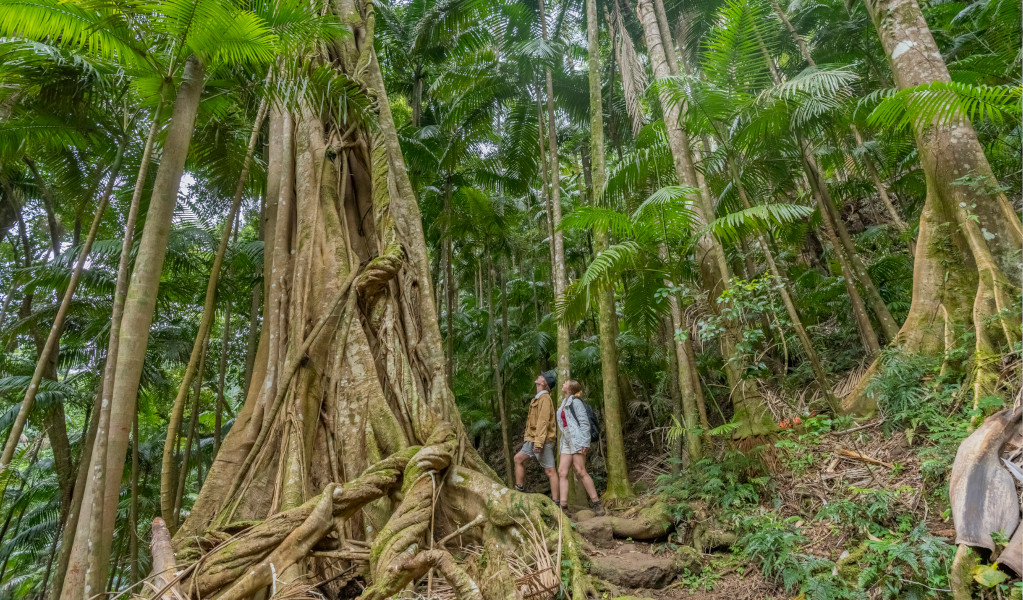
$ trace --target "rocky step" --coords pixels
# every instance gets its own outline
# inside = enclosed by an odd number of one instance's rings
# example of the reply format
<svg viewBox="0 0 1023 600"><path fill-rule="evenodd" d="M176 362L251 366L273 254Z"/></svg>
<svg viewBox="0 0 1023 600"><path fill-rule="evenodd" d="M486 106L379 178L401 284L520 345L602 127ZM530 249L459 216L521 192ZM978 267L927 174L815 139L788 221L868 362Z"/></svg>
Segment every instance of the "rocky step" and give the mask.
<svg viewBox="0 0 1023 600"><path fill-rule="evenodd" d="M638 589L661 589L670 584L677 576L685 571L698 572L702 566L701 555L692 548L683 547L673 554L664 554L652 555L641 550L636 546L627 544L620 547L616 554L591 558L591 573L596 576L620 587Z"/></svg>

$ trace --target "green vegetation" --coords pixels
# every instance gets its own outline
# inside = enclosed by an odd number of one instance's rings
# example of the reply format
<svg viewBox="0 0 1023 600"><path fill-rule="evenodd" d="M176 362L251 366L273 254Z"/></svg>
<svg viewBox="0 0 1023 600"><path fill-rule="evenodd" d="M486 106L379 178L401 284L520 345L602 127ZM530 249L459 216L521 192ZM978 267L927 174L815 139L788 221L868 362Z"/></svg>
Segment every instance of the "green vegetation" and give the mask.
<svg viewBox="0 0 1023 600"><path fill-rule="evenodd" d="M666 597L731 597L741 584L771 599L1018 598L1020 578L985 549L972 564L955 544L949 482L959 445L993 413L1021 402L1023 355L1023 120L1021 7L1019 1L672 0L342 0L315 4L296 0L0 0L0 599L87 600L172 589L183 599L269 596L383 599L400 593L471 600L538 594L568 598L644 592L603 581L588 543L629 543L673 565ZM539 371L579 381L604 428L587 461L610 520L573 529L544 497L506 490ZM547 492L545 475L530 461L527 492ZM1004 551L1012 532L994 533L996 552ZM177 562L180 582L160 570Z"/></svg>

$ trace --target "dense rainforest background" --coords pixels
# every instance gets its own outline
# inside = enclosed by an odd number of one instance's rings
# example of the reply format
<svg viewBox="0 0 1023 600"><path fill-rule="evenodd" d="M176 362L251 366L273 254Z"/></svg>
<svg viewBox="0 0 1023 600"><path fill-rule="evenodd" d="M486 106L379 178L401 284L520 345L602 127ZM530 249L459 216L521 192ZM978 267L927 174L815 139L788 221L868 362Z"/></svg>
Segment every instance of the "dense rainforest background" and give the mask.
<svg viewBox="0 0 1023 600"><path fill-rule="evenodd" d="M0 598L62 600L138 595L169 598L616 598L1020 598L1023 566L1021 392L1021 185L1021 5L1012 0L0 0L0 585ZM526 494L509 489L537 373L551 369L580 383L602 426L588 463L609 516L594 517L573 497L569 518L550 501L544 473L531 463Z"/></svg>

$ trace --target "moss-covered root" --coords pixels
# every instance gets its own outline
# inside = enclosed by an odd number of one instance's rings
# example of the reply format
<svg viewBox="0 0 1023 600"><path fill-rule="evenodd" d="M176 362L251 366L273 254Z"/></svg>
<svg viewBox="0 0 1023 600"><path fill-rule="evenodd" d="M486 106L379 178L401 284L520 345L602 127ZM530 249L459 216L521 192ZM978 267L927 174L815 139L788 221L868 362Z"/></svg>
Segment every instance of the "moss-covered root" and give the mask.
<svg viewBox="0 0 1023 600"><path fill-rule="evenodd" d="M584 555L581 539L575 532L570 521L566 515L560 513L561 527L561 559L563 565L567 561L570 566L571 572L570 595L573 600L584 600L588 597L597 595L590 577L584 567ZM548 502L553 506L553 501ZM558 513L562 512L558 507Z"/></svg>
<svg viewBox="0 0 1023 600"><path fill-rule="evenodd" d="M972 570L978 563L978 557L971 547L960 543L957 550L952 564L949 582L954 600L969 600L973 599L972 590L973 581L972 576Z"/></svg>
<svg viewBox="0 0 1023 600"><path fill-rule="evenodd" d="M435 549L422 551L397 564L392 564L387 567L388 574L363 593L360 600L381 600L392 596L415 579L424 575L432 568L436 568L452 588L456 597L460 600L483 600L483 596L477 584L455 561L448 551Z"/></svg>
<svg viewBox="0 0 1023 600"><path fill-rule="evenodd" d="M466 515L485 514L489 524L484 537L484 546L504 544L512 552L512 548L525 545L522 527L535 527L537 532L546 540L546 545L552 555L560 554L562 569L569 564L570 589L566 590L573 600L584 600L589 596L596 595L590 576L586 573L582 541L561 509L548 497L543 495L522 493L496 484L490 479L468 469L458 469L449 476L447 490L456 495Z"/></svg>
<svg viewBox="0 0 1023 600"><path fill-rule="evenodd" d="M376 463L357 478L341 487L330 485L325 492L294 509L276 514L207 554L188 587L195 590L200 597L210 597L229 585L236 589L243 578L247 578L254 564L267 570L259 576L265 578L271 561L279 574L282 570L280 559L293 556L296 548L310 547L330 531L322 528L314 514L326 507L329 511L327 520L348 518L366 504L383 496L396 488L407 465L419 447L411 447ZM179 555L188 548L178 551Z"/></svg>
<svg viewBox="0 0 1023 600"><path fill-rule="evenodd" d="M429 569L431 560L439 560L448 567L452 576L461 579L465 574L453 571L453 561L431 554L434 558L422 563L416 559L428 535L434 509L434 499L441 477L437 474L450 465L457 441L453 430L444 430L431 437L431 444L422 448L411 460L405 471L402 489L403 499L382 529L374 542L370 555L370 572L373 585L362 595L366 600L389 597L406 585L415 575L411 575L423 564L423 572ZM458 581L449 581L457 591L457 585L469 585Z"/></svg>
<svg viewBox="0 0 1023 600"><path fill-rule="evenodd" d="M304 522L287 536L280 545L265 558L249 570L220 596L220 600L244 600L251 597L271 583L278 572L283 572L303 558L312 550L313 545L321 539L331 530L333 523L332 501L335 484L330 484L320 497L319 501Z"/></svg>

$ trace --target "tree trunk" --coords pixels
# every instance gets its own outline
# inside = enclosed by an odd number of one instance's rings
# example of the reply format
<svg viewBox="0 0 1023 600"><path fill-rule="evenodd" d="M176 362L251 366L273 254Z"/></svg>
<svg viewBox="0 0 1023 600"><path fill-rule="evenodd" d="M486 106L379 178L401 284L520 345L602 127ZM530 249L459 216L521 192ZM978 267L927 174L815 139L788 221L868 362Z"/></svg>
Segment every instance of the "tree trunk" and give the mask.
<svg viewBox="0 0 1023 600"><path fill-rule="evenodd" d="M513 465L503 380L500 365L496 322L493 304L493 295L497 288L497 281L496 270L492 259L489 268L489 286L486 295L488 314L488 334L490 349L491 366L493 373L497 411L497 416L500 424L503 454L505 462L505 479L509 486L514 484ZM502 301L506 302L505 292L501 289L500 294Z"/></svg>
<svg viewBox="0 0 1023 600"><path fill-rule="evenodd" d="M1019 316L1016 307L1020 293L1018 253L1023 237L1020 218L999 187L970 120L961 114L947 121L914 124L914 135L927 185L927 194L920 220L918 246L915 254L912 303L907 318L896 339L904 351L939 356L946 350L947 332L959 335L972 329L975 338L973 376L975 401L997 393L999 354L1019 340ZM950 82L949 73L916 0L879 0L866 2L886 54L898 88L904 90L932 82ZM845 408L866 414L874 410L873 400L863 393L868 375L846 399ZM974 183L962 184L968 176Z"/></svg>
<svg viewBox="0 0 1023 600"><path fill-rule="evenodd" d="M151 323L177 195L203 85L203 66L192 56L186 63L183 79L175 99L174 108L161 158L131 281L127 289L117 337L117 359L113 379L103 390L109 397L104 399L92 459L91 475L85 487L81 516L62 593L64 600L82 600L102 590L108 565L121 478Z"/></svg>
<svg viewBox="0 0 1023 600"><path fill-rule="evenodd" d="M372 3L341 0L332 5L355 35L333 47L327 65L359 81L374 99L375 122L335 122L336 111L320 111L304 105L271 109L267 191L268 205L265 312L251 387L190 512L174 538L178 558L197 559L197 539L222 535L225 524L258 521L228 544L205 557L179 587L222 600L240 600L293 582L322 583L346 572L352 564L342 558L310 557L313 546L335 531L341 539L370 543L364 600L389 597L435 566L462 600L504 597L512 585L503 555L519 546L517 521L557 513L551 501L503 489L466 439L446 377L444 348L434 304L421 218L408 176L372 42ZM447 552L433 543L481 516L481 526L464 531L464 538L481 543L494 564L475 585ZM567 529L566 559L576 561L578 539ZM352 152L328 153L328 143L339 138ZM572 595L583 600L584 575ZM549 534L558 535L541 520L536 522Z"/></svg>
<svg viewBox="0 0 1023 600"><path fill-rule="evenodd" d="M161 474L161 515L171 532L176 531L177 525L174 508L176 488L174 484L173 447L178 436L184 411L184 407L192 379L196 374L196 368L204 356L203 348L209 335L215 310L215 305L220 273L232 233L234 224L241 202L251 164L267 110L267 100L263 99L259 105L229 212L224 222L223 229L206 288L203 313L190 356L175 398L168 426L163 455Z"/></svg>
<svg viewBox="0 0 1023 600"><path fill-rule="evenodd" d="M743 361L736 351L737 330L735 323L726 323L726 331L719 339L735 415L734 420L738 425L733 434L734 439L753 437L771 433L776 427L755 384L743 380ZM662 93L660 99L677 177L680 183L699 190L699 197L692 207L705 224L713 219L713 205L707 185L701 185L694 165L687 133L680 125L681 106L673 101L666 93ZM716 310L717 304L714 300L729 283L730 274L723 249L718 241L709 235L700 240L697 252L703 257L700 267L704 287L710 294L710 307ZM643 25L650 61L656 81L672 76L665 54L662 35L650 0L637 0L637 10L640 21ZM686 381L686 377L681 377L680 382Z"/></svg>
<svg viewBox="0 0 1023 600"><path fill-rule="evenodd" d="M455 362L454 351L454 318L456 303L453 270L453 247L451 233L454 216L452 206L452 186L449 177L445 182L443 211L445 219L442 255L446 312L446 320L445 353L446 361L445 366L448 388L453 389L453 382Z"/></svg>
<svg viewBox="0 0 1023 600"><path fill-rule="evenodd" d="M893 223L900 231L905 232L909 229L908 224L904 221L891 200L886 187L882 181L872 160L864 155L863 160L864 166L872 180ZM780 19L798 47L801 55L810 66L817 66L804 39L795 28L785 13L777 0L769 0L775 13ZM863 139L855 125L850 126L858 145L863 145ZM910 241L910 250L913 251L913 245Z"/></svg>
<svg viewBox="0 0 1023 600"><path fill-rule="evenodd" d="M138 559L138 532L139 492L139 438L138 416L137 411L133 418L132 433L131 456L130 493L129 515L130 567L130 584L136 583L140 577Z"/></svg>
<svg viewBox="0 0 1023 600"><path fill-rule="evenodd" d="M821 361L804 326L789 290L789 282L783 266L779 266L776 261L767 236L762 233L758 233L758 240L761 246L771 274L780 284L779 293L791 321L793 329L803 348L822 393L834 414L838 415L840 407L837 400L833 394ZM734 162L729 159L729 168L739 196L745 209L751 209L751 204Z"/></svg>
<svg viewBox="0 0 1023 600"><path fill-rule="evenodd" d="M227 359L231 329L231 303L227 302L225 308L224 328L220 350L220 355L218 361L218 376L217 395L215 412L213 456L217 455L222 439L222 420L225 401L225 392Z"/></svg>
<svg viewBox="0 0 1023 600"><path fill-rule="evenodd" d="M548 157L550 168L550 216L553 233L553 288L555 298L562 298L567 287L563 233L559 230L562 214L560 197L561 187L560 181L559 150L557 136L557 124L555 116L555 106L552 74L550 68L545 68L546 100L548 127ZM557 326L557 359L558 381L563 382L570 378L569 335L568 323L559 322ZM538 17L540 21L542 40L549 43L549 36L545 10L545 0L538 0ZM552 390L556 395L560 400L560 390Z"/></svg>
<svg viewBox="0 0 1023 600"><path fill-rule="evenodd" d="M84 268L84 264L95 240L100 222L108 204L120 169L124 150L124 141L118 148L103 195L100 199L90 230L73 267L71 277L46 340L39 354L33 375L0 458L0 473L10 463L32 407L45 371L56 362L57 349L71 302Z"/></svg>
<svg viewBox="0 0 1023 600"><path fill-rule="evenodd" d="M256 356L258 333L258 314L264 285L253 285L250 307L249 327L246 350L246 358L244 376L243 393L247 393L249 388ZM264 229L266 218L266 199L264 194L260 198L259 231L258 239L262 242L266 239Z"/></svg>
<svg viewBox="0 0 1023 600"><path fill-rule="evenodd" d="M189 427L185 437L180 465L175 470L176 485L174 489L172 513L176 522L178 521L182 506L184 496L186 492L193 443L197 432L198 419L201 409L201 395L206 358L208 353L208 337L201 344L201 355L193 382L193 400L190 413Z"/></svg>
<svg viewBox="0 0 1023 600"><path fill-rule="evenodd" d="M607 487L604 495L608 502L617 502L635 496L629 481L624 447L622 407L618 384L617 315L615 308L613 286L601 284L598 290L598 331L601 362L606 448ZM601 95L601 75L599 33L599 19L597 13L596 0L586 0L589 98L590 102L590 161L591 195L594 206L603 203L603 193L607 178L605 159L603 105ZM595 252L599 254L608 248L608 232L602 228L593 231Z"/></svg>

